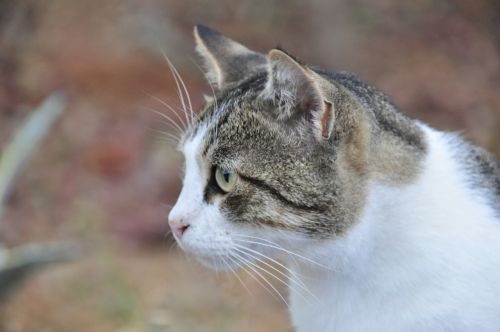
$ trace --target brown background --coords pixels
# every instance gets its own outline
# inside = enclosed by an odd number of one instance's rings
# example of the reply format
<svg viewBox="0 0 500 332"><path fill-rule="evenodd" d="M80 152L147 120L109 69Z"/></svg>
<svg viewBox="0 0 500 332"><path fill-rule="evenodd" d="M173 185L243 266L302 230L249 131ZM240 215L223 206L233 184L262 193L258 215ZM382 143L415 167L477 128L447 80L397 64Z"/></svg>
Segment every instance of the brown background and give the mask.
<svg viewBox="0 0 500 332"><path fill-rule="evenodd" d="M209 91L195 62L200 63L193 51L192 24L201 23L211 26L254 49L264 52L278 44L305 61L328 69L353 71L391 96L403 111L441 129L462 132L464 136L500 155L500 3L496 1L366 0L346 1L334 0L299 1L259 0L255 1L105 0L55 0L37 1L1 0L0 5L0 149L4 147L31 110L54 89L65 89L71 97L68 108L20 177L7 203L7 210L0 227L0 242L7 246L38 241L73 239L85 243L90 249L86 257L76 263L45 270L27 283L0 311L0 331L289 331L285 305L268 294L252 278L240 273L252 296L232 276L204 270L177 251L168 236L167 214L180 188L180 157L159 132L169 130L160 117L145 109L152 108L168 114L168 110L148 94L178 105L172 77L161 55L162 48L178 68L187 84L194 104L200 108L203 93Z"/></svg>

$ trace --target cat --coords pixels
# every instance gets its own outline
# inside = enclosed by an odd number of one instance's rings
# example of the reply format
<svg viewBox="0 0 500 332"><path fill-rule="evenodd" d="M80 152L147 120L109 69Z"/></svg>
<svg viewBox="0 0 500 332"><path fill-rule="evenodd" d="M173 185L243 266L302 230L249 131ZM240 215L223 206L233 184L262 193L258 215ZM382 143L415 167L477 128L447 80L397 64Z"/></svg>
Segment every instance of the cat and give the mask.
<svg viewBox="0 0 500 332"><path fill-rule="evenodd" d="M180 247L207 266L219 269L244 268L257 277L280 276L273 264L279 264L289 276L289 297L282 299L288 303L292 324L298 332L409 331L500 331L500 166L493 156L453 134L440 132L399 112L385 95L350 73L331 73L302 63L281 49L273 49L266 55L255 52L209 28L199 25L194 30L197 49L204 62L207 80L214 86L214 93L183 134L178 147L185 156L185 174L180 196L169 214L169 224ZM262 286L273 287L264 281Z"/></svg>

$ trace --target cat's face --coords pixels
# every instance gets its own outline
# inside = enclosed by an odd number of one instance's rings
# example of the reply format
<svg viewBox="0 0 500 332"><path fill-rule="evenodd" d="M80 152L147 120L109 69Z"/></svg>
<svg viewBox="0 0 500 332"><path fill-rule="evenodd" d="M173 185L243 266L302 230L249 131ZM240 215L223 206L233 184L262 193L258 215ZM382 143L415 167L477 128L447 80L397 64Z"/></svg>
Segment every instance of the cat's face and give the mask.
<svg viewBox="0 0 500 332"><path fill-rule="evenodd" d="M280 51L273 50L267 57L251 51L223 36L205 28L198 28L195 32L200 52L207 62L208 76L218 88L215 98L209 102L187 130L179 146L185 158L185 174L182 191L169 216L171 229L181 248L190 253L207 265L220 268L250 263L265 256L275 256L286 251L292 242L295 253L305 250L313 243L342 234L354 221L364 198L363 149L366 142L360 137L349 135L353 130L346 131L346 124L353 127L358 124L356 117L336 112L333 101L346 108L356 107L345 93Z"/></svg>

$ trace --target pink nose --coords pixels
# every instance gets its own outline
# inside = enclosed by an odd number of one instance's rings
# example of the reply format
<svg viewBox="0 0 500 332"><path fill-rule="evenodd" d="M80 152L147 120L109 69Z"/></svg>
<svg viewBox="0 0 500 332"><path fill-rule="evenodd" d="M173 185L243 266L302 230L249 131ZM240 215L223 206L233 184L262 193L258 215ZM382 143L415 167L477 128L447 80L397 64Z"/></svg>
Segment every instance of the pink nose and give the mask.
<svg viewBox="0 0 500 332"><path fill-rule="evenodd" d="M180 239L185 232L190 226L190 224L186 222L182 219L169 219L169 224L172 232L175 236L176 237Z"/></svg>

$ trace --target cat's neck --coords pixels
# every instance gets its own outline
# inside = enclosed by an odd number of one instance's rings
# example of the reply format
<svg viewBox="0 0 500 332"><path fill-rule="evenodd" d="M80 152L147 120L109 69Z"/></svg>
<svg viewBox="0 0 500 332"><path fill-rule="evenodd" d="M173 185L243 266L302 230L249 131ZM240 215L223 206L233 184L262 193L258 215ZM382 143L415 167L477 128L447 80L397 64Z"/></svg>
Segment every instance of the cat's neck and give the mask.
<svg viewBox="0 0 500 332"><path fill-rule="evenodd" d="M359 221L346 233L332 240L321 241L313 248L308 249L314 260L330 269L324 269L318 266L312 267L306 262L303 266L295 265L297 269L315 274L357 276L369 273L369 269L376 268L377 260L383 258L387 264L392 258L395 265L399 259L410 261L424 252L433 248L433 240L436 246L452 247L451 241L461 234L470 234L476 228L478 220L494 220L496 212L489 202L486 195L470 186L468 178L459 162L455 159L446 135L425 126L421 126L429 146L420 174L412 183L402 184L394 184L376 181L370 182L368 198Z"/></svg>
<svg viewBox="0 0 500 332"><path fill-rule="evenodd" d="M416 294L433 294L452 304L456 288L442 288L447 281L462 282L461 292L469 292L472 300L482 277L476 272L488 265L487 257L493 252L500 252L500 241L495 211L484 195L470 186L460 164L453 156L453 152L445 135L422 126L429 148L423 163L422 172L413 183L402 185L393 185L377 182L371 183L367 202L360 219L347 233L335 239L321 242L313 248L308 248L309 257L322 266L301 262L291 262L292 278L298 278L297 282L303 282L316 299L310 298L296 287L290 287L293 323L304 330L321 330L325 325L315 325L336 319L334 326L359 326L369 314L373 314L373 318L380 317L380 310L410 310L397 302L398 298L414 298ZM416 308L412 307L414 316L428 317L428 312L441 309L432 307L424 295ZM396 307L380 308L380 298ZM482 261L473 257L486 257ZM468 303L456 303L459 307ZM464 279L455 280L457 275ZM329 308L324 311L317 308ZM497 270L493 276L500 274Z"/></svg>

